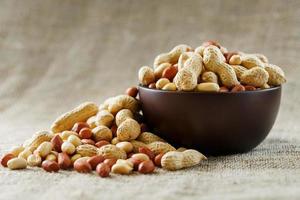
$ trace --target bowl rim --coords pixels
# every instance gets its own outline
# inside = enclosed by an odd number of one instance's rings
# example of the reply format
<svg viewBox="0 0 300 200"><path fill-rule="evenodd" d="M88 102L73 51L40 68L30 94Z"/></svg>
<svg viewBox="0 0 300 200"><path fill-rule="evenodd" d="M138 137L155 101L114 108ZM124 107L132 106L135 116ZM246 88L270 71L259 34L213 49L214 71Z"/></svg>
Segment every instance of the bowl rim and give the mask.
<svg viewBox="0 0 300 200"><path fill-rule="evenodd" d="M272 91L276 90L280 90L282 87L282 85L271 87L266 89L262 89L251 91L232 92L207 92L189 91L171 91L155 89L149 88L142 85L138 85L138 87L143 89L144 90L151 92L157 93L174 94L195 94L202 95L206 94L213 95L235 95L252 94L263 93Z"/></svg>

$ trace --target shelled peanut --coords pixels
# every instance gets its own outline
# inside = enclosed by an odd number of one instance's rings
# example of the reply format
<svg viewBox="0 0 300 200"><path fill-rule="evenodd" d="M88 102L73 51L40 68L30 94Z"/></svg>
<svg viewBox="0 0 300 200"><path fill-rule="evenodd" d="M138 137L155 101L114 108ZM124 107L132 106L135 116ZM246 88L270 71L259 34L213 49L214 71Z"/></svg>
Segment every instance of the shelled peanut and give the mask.
<svg viewBox="0 0 300 200"><path fill-rule="evenodd" d="M95 103L90 102L84 103L60 116L55 120L51 127L51 131L42 131L35 134L22 145L14 147L6 154L1 158L1 165L13 170L36 167L41 167L47 172L57 172L60 170L74 170L80 173L90 173L95 170L98 175L102 177L108 177L111 173L116 174L130 174L136 171L143 174L148 174L154 172L156 167L162 167L168 170L171 170L162 164L164 154L177 150L173 146L155 134L150 132L146 124L142 122L140 111L140 104L137 98L138 90L135 86L127 90L125 95L121 95L108 99L98 107ZM194 162L193 166L200 162Z"/></svg>
<svg viewBox="0 0 300 200"><path fill-rule="evenodd" d="M268 59L263 54L250 54L234 51L230 52L216 41L207 41L194 50L189 45L179 45L174 47L170 52L159 54L154 60L154 67L143 66L138 73L139 85L153 89L172 91L216 92L235 92L250 91L268 88L281 85L287 81L283 71L280 67L269 63Z"/></svg>

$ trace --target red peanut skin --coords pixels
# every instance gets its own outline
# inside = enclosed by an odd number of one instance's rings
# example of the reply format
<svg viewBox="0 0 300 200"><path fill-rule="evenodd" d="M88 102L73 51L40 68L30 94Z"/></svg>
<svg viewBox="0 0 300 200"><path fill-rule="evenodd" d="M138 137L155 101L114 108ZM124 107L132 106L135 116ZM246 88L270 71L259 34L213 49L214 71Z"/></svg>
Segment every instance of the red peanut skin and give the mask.
<svg viewBox="0 0 300 200"><path fill-rule="evenodd" d="M60 168L59 167L58 163L54 161L46 160L42 162L42 167L45 171L50 172L58 172Z"/></svg>
<svg viewBox="0 0 300 200"><path fill-rule="evenodd" d="M92 171L92 167L91 166L86 160L81 160L79 159L75 161L74 164L74 168L77 172L82 173L88 173Z"/></svg>
<svg viewBox="0 0 300 200"><path fill-rule="evenodd" d="M155 166L151 160L146 160L148 161L144 161L139 164L138 169L139 172L145 174L151 173L155 170Z"/></svg>
<svg viewBox="0 0 300 200"><path fill-rule="evenodd" d="M102 177L108 177L110 173L111 169L110 171L110 166L108 164L104 163L101 163L97 165L96 170L97 174Z"/></svg>
<svg viewBox="0 0 300 200"><path fill-rule="evenodd" d="M85 122L78 122L76 123L75 123L72 129L72 131L79 133L82 128L89 128L89 125Z"/></svg>
<svg viewBox="0 0 300 200"><path fill-rule="evenodd" d="M58 156L58 164L61 169L68 169L72 166L72 162L70 158L67 153L63 152L64 153L59 153Z"/></svg>
<svg viewBox="0 0 300 200"><path fill-rule="evenodd" d="M7 153L9 154L5 154L1 159L1 164L3 167L7 167L7 162L13 158L15 158L15 156L11 153Z"/></svg>
<svg viewBox="0 0 300 200"><path fill-rule="evenodd" d="M52 146L53 144L53 149L58 152L61 152L61 146L63 143L63 141L61 137L58 135L58 134L54 136L51 140Z"/></svg>
<svg viewBox="0 0 300 200"><path fill-rule="evenodd" d="M93 170L96 169L97 165L103 162L104 161L104 157L101 155L98 155L94 156L88 159L87 161L91 166Z"/></svg>

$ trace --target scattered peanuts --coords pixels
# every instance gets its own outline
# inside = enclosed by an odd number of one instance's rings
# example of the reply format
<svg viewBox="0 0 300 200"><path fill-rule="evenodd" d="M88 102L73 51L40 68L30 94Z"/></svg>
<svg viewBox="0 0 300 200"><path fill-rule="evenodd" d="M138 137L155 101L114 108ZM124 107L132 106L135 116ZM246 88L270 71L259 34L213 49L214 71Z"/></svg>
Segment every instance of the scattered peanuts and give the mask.
<svg viewBox="0 0 300 200"><path fill-rule="evenodd" d="M91 173L94 169L100 177L108 177L111 173L128 175L135 171L144 174L152 173L156 166L168 170L177 170L197 165L207 158L196 150L181 147L177 149L154 133L150 132L152 126L147 126L142 115L139 97L139 91L137 87L129 87L124 94L109 98L99 105L91 102L86 102L58 117L49 128L52 131L41 131L34 134L30 139L25 141L23 145L14 147L1 158L1 165L10 169L23 169L29 167L41 167L48 172L57 172L61 170L74 170L81 173ZM146 66L141 67L138 73L138 79L141 86L156 90L169 91L170 93L184 91L188 92L233 93L251 92L281 85L287 81L282 69L278 66L271 64L266 56L255 53L251 54L229 51L216 41L206 41L194 50L190 46L183 44L176 46L168 52L159 54L154 60L153 68Z"/></svg>

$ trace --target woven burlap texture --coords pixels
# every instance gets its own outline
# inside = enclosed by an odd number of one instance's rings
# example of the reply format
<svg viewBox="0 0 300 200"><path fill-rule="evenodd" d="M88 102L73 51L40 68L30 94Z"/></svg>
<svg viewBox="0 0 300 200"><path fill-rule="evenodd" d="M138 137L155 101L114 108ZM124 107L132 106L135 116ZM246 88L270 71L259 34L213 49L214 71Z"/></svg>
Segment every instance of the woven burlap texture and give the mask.
<svg viewBox="0 0 300 200"><path fill-rule="evenodd" d="M277 0L214 1L144 0L106 1L62 0L29 1L5 0L0 3L0 155L13 145L20 144L38 130L49 129L50 125L58 115L85 101L93 101L100 103L107 97L123 93L126 87L137 84L137 71L141 65L152 65L154 57L159 53L167 51L179 43L187 43L195 47L208 39L216 39L231 50L241 50L247 52L260 52L268 56L271 62L283 67L288 78L288 83L284 85L280 111L274 127L265 141L251 152L245 154L211 158L199 166L181 171L169 172L158 170L152 175L113 176L104 180L97 176L64 171L54 174L47 173L40 169L30 169L19 171L12 171L0 167L0 200L21 199L39 200L44 199L182 199L300 199L300 121L300 79L300 1L294 0L281 1Z"/></svg>

